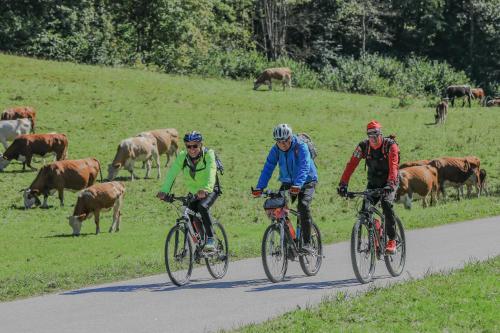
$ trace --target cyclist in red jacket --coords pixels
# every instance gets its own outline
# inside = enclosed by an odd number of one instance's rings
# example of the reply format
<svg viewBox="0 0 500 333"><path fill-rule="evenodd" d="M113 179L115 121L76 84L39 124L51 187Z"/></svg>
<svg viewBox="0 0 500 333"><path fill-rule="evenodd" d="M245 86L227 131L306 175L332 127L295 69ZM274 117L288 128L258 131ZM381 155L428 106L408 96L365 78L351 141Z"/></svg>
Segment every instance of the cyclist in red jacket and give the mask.
<svg viewBox="0 0 500 333"><path fill-rule="evenodd" d="M358 165L361 159L365 159L368 173L368 179L367 189L385 188L384 195L376 200L381 200L381 204L386 221L387 234L389 239L386 246L386 252L393 255L396 251L395 232L395 219L393 203L398 185L399 148L393 137L383 137L381 129L382 125L373 119L367 126L367 132L368 138L358 144L352 156L346 166L341 178L337 191L342 196L346 196L349 180Z"/></svg>

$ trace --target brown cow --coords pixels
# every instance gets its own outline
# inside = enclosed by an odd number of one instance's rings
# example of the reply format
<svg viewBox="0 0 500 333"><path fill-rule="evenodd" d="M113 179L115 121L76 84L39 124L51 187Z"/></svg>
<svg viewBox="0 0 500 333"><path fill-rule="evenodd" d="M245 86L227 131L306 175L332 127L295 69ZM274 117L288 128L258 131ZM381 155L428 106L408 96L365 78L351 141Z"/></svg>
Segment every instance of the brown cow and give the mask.
<svg viewBox="0 0 500 333"><path fill-rule="evenodd" d="M152 136L156 140L157 144L158 153L160 156L164 153L167 157L167 161L165 165L166 167L170 160L171 156L177 156L177 153L179 145L179 138L178 131L173 128L169 128L165 129L158 129L140 133L138 136ZM143 162L143 168L145 163Z"/></svg>
<svg viewBox="0 0 500 333"><path fill-rule="evenodd" d="M408 167L417 166L421 166L428 165L430 161L431 160L418 160L416 161L406 162L400 165L399 168L399 169L403 169Z"/></svg>
<svg viewBox="0 0 500 333"><path fill-rule="evenodd" d="M57 190L61 206L64 206L64 189L75 191L81 190L95 183L98 175L101 171L100 164L98 160L94 158L88 158L77 160L65 160L56 162L43 166L29 188L23 190L24 203L25 209L31 208L35 203L38 207L40 204L39 195L45 196L41 208L48 208L47 199L49 195ZM102 172L101 174L101 182L102 180Z"/></svg>
<svg viewBox="0 0 500 333"><path fill-rule="evenodd" d="M291 89L291 78L292 72L290 68L283 67L281 68L269 68L264 70L257 78L254 82L254 90L257 90L259 86L263 84L267 84L270 90L272 90L272 79L280 80L282 81L283 91L287 85Z"/></svg>
<svg viewBox="0 0 500 333"><path fill-rule="evenodd" d="M121 167L123 167L130 172L132 181L136 177L134 173L134 164L136 160L141 161L146 161L146 174L145 178L148 178L151 170L151 161L153 158L158 166L160 163L156 141L153 137L134 137L122 140L117 149L113 162L108 165L108 180L113 180L117 175ZM161 178L161 168L158 168L157 178Z"/></svg>
<svg viewBox="0 0 500 333"><path fill-rule="evenodd" d="M31 129L32 133L35 133L36 114L36 110L32 107L26 107L16 107L4 110L1 115L1 120L12 120L24 118L30 119L31 123Z"/></svg>
<svg viewBox="0 0 500 333"><path fill-rule="evenodd" d="M500 106L500 98L491 98L485 101L487 102L484 104L488 107Z"/></svg>
<svg viewBox="0 0 500 333"><path fill-rule="evenodd" d="M485 96L484 90L481 88L474 88L470 90L474 99L478 99L479 104L482 104L483 100L484 100Z"/></svg>
<svg viewBox="0 0 500 333"><path fill-rule="evenodd" d="M424 166L412 166L399 171L399 186L397 190L396 197L397 201L402 200L406 209L411 209L412 204L412 200L415 194L422 197L422 204L425 209L428 205L427 200L430 193L431 199L430 204L433 205L437 203L438 185L438 175L437 170L433 167L426 165Z"/></svg>
<svg viewBox="0 0 500 333"><path fill-rule="evenodd" d="M435 122L435 124L444 124L446 120L448 111L448 103L446 100L442 100L436 107Z"/></svg>
<svg viewBox="0 0 500 333"><path fill-rule="evenodd" d="M96 236L100 231L99 223L101 210L108 210L113 208L113 222L108 232L114 231L118 233L121 220L121 209L123 202L123 198L125 191L125 186L123 182L113 181L94 185L80 192L74 210L73 215L69 217L69 224L73 230L73 235L80 236L81 227L84 220L94 215L96 227Z"/></svg>
<svg viewBox="0 0 500 333"><path fill-rule="evenodd" d="M487 195L489 195L487 187L486 178L486 169L479 169L479 179L477 179L478 175L475 173L468 178L463 185L459 186L454 186L458 188L460 196L464 197L463 189L464 185L467 189L467 196L469 199L472 195L472 187L476 186L477 192L476 194L478 198L483 192Z"/></svg>
<svg viewBox="0 0 500 333"><path fill-rule="evenodd" d="M67 156L68 142L67 138L65 134L27 134L16 137L15 139L0 158L0 172L9 164L12 159L17 159L23 162L23 172L26 168L26 164L32 171L37 169L31 166L33 155L38 155L43 157L47 154L55 154L58 161L66 159Z"/></svg>
<svg viewBox="0 0 500 333"><path fill-rule="evenodd" d="M438 171L439 189L445 200L446 198L445 186L448 185L455 187L462 185L475 174L476 176L470 180L479 179L480 159L474 156L468 156L463 158L445 157L433 160L428 165L435 167ZM460 200L460 193L457 187L457 199ZM476 186L479 192L479 188L476 181Z"/></svg>

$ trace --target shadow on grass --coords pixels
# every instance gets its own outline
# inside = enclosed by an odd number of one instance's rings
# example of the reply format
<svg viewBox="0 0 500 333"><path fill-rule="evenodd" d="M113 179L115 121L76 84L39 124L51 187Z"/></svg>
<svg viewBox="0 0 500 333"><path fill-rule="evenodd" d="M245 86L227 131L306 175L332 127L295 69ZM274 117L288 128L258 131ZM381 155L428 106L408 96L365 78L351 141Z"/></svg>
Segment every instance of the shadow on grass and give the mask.
<svg viewBox="0 0 500 333"><path fill-rule="evenodd" d="M25 170L26 171L15 169L17 170L6 170L0 171L0 175L1 173L10 174L27 173L33 172L37 172L39 170L33 170L29 169Z"/></svg>
<svg viewBox="0 0 500 333"><path fill-rule="evenodd" d="M163 283L141 284L111 286L87 289L83 289L65 292L61 295L75 295L106 292L117 293L142 291L157 292L165 292L180 291L184 289L189 289L193 290L202 289L230 289L252 287L244 292L262 292L276 290L291 290L295 289L306 290L315 290L330 289L354 286L361 284L355 279L348 279L332 281L305 282L297 283L291 282L297 278L303 278L306 276L293 276L280 283L275 284L266 279L254 279L231 281L221 281L209 279L195 280L191 280L191 284L180 287L178 287L169 282Z"/></svg>
<svg viewBox="0 0 500 333"><path fill-rule="evenodd" d="M59 234L48 236L44 236L40 238L64 238L79 237L83 237L92 236L96 234L94 233L82 233L78 236L75 236L71 234Z"/></svg>
<svg viewBox="0 0 500 333"><path fill-rule="evenodd" d="M13 204L10 207L10 209L20 210L24 211L25 210L27 211L33 209L38 209L36 208L43 210L49 209L54 207L54 205L49 205L46 207L39 207L25 208L24 206L20 206Z"/></svg>

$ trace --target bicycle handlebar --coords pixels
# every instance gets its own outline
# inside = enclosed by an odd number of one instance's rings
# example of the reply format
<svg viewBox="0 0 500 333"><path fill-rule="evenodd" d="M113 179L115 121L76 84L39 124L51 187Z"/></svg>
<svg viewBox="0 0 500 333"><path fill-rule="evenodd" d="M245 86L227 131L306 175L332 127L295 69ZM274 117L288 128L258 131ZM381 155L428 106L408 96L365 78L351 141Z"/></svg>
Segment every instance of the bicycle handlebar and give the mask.
<svg viewBox="0 0 500 333"><path fill-rule="evenodd" d="M368 189L364 191L358 192L347 192L345 196L346 198L351 199L356 197L357 196L370 196L379 195L383 194L385 189L383 188L377 188L375 189Z"/></svg>

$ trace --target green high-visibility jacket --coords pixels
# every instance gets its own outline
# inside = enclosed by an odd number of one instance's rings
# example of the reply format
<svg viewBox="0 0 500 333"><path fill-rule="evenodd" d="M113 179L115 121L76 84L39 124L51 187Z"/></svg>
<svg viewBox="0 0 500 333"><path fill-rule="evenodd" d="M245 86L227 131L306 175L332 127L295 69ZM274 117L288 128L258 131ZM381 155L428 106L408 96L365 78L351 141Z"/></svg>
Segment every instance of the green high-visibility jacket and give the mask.
<svg viewBox="0 0 500 333"><path fill-rule="evenodd" d="M204 190L208 192L213 192L216 181L216 175L217 169L215 159L215 152L211 149L206 150L202 149L202 155L195 166L195 172L192 173L189 166L184 164L187 157L188 158L186 150L181 151L167 173L166 178L160 190L161 192L170 193L171 189L178 174L182 171L184 178L184 182L189 192L195 194L200 190Z"/></svg>

